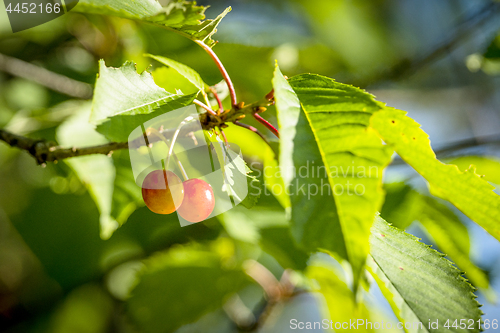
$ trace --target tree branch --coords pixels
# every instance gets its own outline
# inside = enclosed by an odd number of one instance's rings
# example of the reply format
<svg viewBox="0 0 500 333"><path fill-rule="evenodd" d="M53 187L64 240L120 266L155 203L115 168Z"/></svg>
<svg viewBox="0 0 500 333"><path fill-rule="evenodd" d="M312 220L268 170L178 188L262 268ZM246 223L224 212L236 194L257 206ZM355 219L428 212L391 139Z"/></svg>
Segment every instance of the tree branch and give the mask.
<svg viewBox="0 0 500 333"><path fill-rule="evenodd" d="M218 107L217 114L220 114L224 110L222 102L215 88L211 87L210 88L210 89L212 93L218 104Z"/></svg>
<svg viewBox="0 0 500 333"><path fill-rule="evenodd" d="M92 97L93 92L90 84L74 80L65 76L52 72L46 69L18 59L1 54L0 55L0 70L4 71L12 75L27 79L33 81L57 92L73 97L81 99L88 99Z"/></svg>
<svg viewBox="0 0 500 333"><path fill-rule="evenodd" d="M128 142L112 142L105 144L96 146L79 148L74 147L70 148L64 148L56 146L49 142L30 138L14 134L0 128L0 139L10 145L10 146L25 150L34 157L38 164L44 164L47 162L54 162L65 158L96 154L103 154L107 155L111 153L115 150L128 148Z"/></svg>
<svg viewBox="0 0 500 333"><path fill-rule="evenodd" d="M0 141L4 141L11 146L24 150L34 157L38 164L42 165L48 162L55 162L63 159L87 155L98 154L110 155L115 150L132 148L130 149L135 149L145 144L141 137L129 142L110 142L106 144L96 146L77 148L79 147L63 147L57 146L53 143L43 140L30 138L12 133L0 128ZM221 128L228 127L227 123L235 123L243 118L248 114L254 114L259 112L263 112L270 102L264 99L240 108L239 106L215 116L210 113L204 113L199 116L200 125L203 130L210 130L217 127ZM182 127L178 136L185 136L200 129L199 123L193 122ZM168 139L174 134L175 129L158 130L164 136ZM157 142L158 138L152 138L149 143Z"/></svg>
<svg viewBox="0 0 500 333"><path fill-rule="evenodd" d="M216 117L217 117L217 114L208 106L200 101L196 99L192 102L195 104L199 106L205 110L212 115Z"/></svg>
<svg viewBox="0 0 500 333"><path fill-rule="evenodd" d="M367 80L353 83L360 87L365 87L374 83L387 80L398 80L412 75L419 70L440 59L448 54L459 46L462 41L472 34L474 30L478 28L485 23L500 10L500 2L489 2L477 11L459 21L456 25L454 31L447 40L441 42L432 50L426 54L418 58L411 60L405 58L389 69Z"/></svg>

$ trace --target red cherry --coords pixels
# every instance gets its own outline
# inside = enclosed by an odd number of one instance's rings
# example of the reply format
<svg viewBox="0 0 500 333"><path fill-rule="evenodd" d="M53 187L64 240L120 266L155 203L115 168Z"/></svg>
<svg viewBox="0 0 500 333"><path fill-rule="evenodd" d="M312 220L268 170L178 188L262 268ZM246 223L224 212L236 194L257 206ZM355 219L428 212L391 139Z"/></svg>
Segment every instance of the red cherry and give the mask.
<svg viewBox="0 0 500 333"><path fill-rule="evenodd" d="M204 181L203 180L194 178L188 180L183 183L184 187L184 199L177 211L180 216L186 220L193 223L199 222L205 220L213 211L215 204L215 197L211 185Z"/></svg>
<svg viewBox="0 0 500 333"><path fill-rule="evenodd" d="M182 184L182 182L176 174L170 171L160 170L154 170L145 177L142 186L142 196L147 207L153 212L159 214L169 214L174 212L180 205L184 197L184 190Z"/></svg>

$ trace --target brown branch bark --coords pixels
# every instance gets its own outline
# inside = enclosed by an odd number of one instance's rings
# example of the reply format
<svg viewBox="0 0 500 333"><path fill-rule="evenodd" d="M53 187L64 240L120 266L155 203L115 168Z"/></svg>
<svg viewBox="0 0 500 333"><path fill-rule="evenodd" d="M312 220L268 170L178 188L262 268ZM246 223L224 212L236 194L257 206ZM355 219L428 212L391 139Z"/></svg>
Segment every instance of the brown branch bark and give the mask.
<svg viewBox="0 0 500 333"><path fill-rule="evenodd" d="M95 154L109 154L115 150L128 148L128 142L112 142L97 146L77 148L78 147L65 148L57 146L50 142L43 140L39 140L26 137L11 133L0 128L0 139L11 146L24 150L34 157L38 164L43 164L47 162L54 162L65 158L88 155Z"/></svg>

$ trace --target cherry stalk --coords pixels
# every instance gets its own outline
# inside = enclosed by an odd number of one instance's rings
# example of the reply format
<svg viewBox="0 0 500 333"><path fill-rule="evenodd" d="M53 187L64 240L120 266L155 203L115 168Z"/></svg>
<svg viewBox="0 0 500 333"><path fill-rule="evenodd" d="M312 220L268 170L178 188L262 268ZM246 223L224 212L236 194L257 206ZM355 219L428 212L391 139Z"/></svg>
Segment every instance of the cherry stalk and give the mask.
<svg viewBox="0 0 500 333"><path fill-rule="evenodd" d="M212 49L212 48L207 45L203 42L198 40L193 41L201 46L212 58L218 67L228 87L231 100L231 104L234 106L237 105L237 99L235 91L234 86L225 68L220 60Z"/></svg>

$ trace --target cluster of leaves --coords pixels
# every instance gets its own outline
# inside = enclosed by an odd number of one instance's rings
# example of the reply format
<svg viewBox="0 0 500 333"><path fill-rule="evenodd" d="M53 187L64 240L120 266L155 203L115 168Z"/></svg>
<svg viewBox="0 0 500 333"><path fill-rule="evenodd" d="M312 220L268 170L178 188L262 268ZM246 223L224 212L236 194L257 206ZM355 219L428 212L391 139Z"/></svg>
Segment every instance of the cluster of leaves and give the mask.
<svg viewBox="0 0 500 333"><path fill-rule="evenodd" d="M434 197L447 201L500 241L500 197L493 192L494 187L476 173L474 167L445 164L436 159L427 134L405 112L388 107L363 90L314 74L305 74L286 79L277 65L272 82L280 132L279 153L266 148L260 152L264 167L279 167L280 174L265 175L263 184L272 190L277 185L283 188L276 197L283 209L274 216L263 208L243 214L237 209L218 217L229 238L175 248L147 259L127 300L127 309L136 323L146 332L172 331L185 324L202 325L208 312L212 316L239 291L260 287L246 275L248 259L253 259L252 249L258 248L269 254L285 269L291 269L301 278L297 285L309 293L318 292L325 298L331 320L338 321L376 316L363 299L364 290L359 286L369 287L368 271L375 280L401 322L421 322L425 325L431 320L479 320L482 314L474 295L474 288L462 276L462 272L440 254L403 231L411 222L418 220L440 248L465 271L472 283L488 294L488 276L469 259L469 238L467 230L451 209ZM193 69L165 57L147 55L164 65L153 72L137 73L134 64L126 63L120 68L107 67L101 60L93 101L59 128L58 141L64 145L100 144L109 141L126 141L131 130L159 114L192 104L197 95L210 104L208 86ZM90 156L71 159L67 162L88 187L100 211L102 238L108 238L141 203L140 188L135 184L126 153L121 152L111 159L105 156ZM155 0L139 0L132 2L83 0L74 10L82 12L117 16L159 25L210 47L214 45L212 36L228 9L214 20L204 20L204 8L190 2L174 1L162 8ZM395 152L427 181L432 197L420 193L404 184L383 185L382 175ZM322 251L343 264L348 262L353 278L344 278L332 264L318 264L309 257ZM313 161L326 172L302 176L295 171ZM330 187L329 195L311 195L297 189L322 188L325 183ZM477 323L472 329L456 328L455 332L479 332ZM426 327L425 332L448 331L442 327L436 330ZM363 190L355 194L347 193L347 188ZM181 298L171 291L185 290ZM382 217L395 225L390 226ZM383 206L384 200L392 204Z"/></svg>

